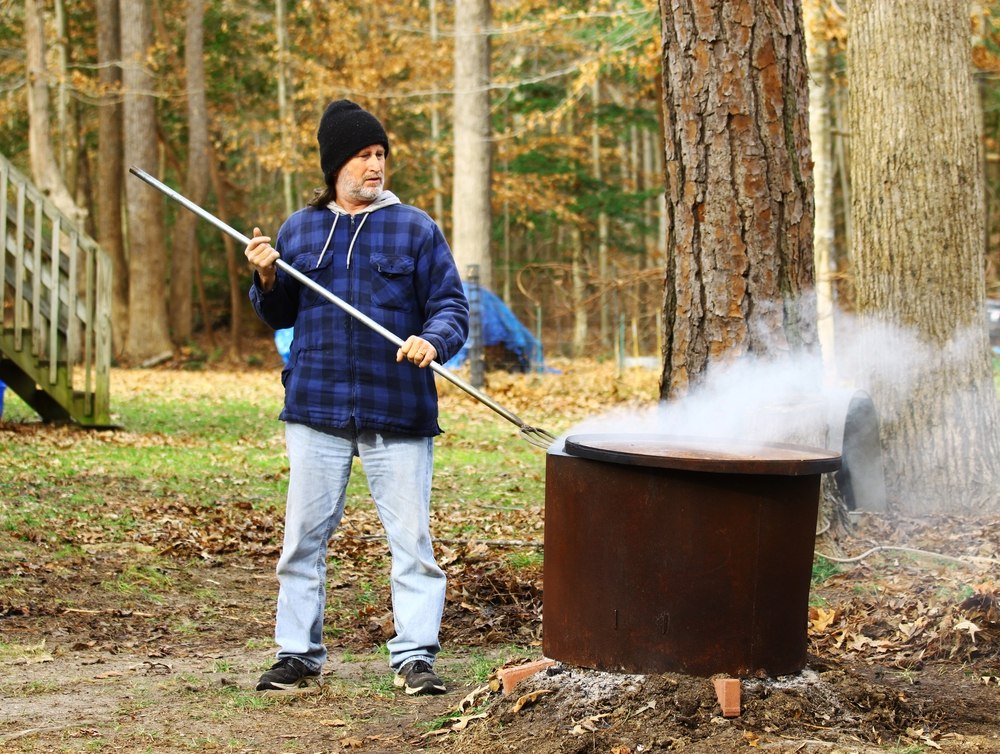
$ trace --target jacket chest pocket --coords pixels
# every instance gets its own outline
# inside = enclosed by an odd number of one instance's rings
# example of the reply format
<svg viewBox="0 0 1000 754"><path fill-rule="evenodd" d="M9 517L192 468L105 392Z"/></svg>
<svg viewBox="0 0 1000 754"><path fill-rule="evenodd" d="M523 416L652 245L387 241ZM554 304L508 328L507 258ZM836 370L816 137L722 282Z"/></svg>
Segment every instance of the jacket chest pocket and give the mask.
<svg viewBox="0 0 1000 754"><path fill-rule="evenodd" d="M310 279L322 289L331 289L331 265L334 255L329 248L324 255L319 249L297 255L292 263L293 267ZM300 307L308 308L327 301L326 297L304 284L300 294Z"/></svg>
<svg viewBox="0 0 1000 754"><path fill-rule="evenodd" d="M373 305L384 308L408 311L414 307L414 298L413 275L415 267L414 258L406 256L392 256L379 253L370 255L371 277L371 293Z"/></svg>

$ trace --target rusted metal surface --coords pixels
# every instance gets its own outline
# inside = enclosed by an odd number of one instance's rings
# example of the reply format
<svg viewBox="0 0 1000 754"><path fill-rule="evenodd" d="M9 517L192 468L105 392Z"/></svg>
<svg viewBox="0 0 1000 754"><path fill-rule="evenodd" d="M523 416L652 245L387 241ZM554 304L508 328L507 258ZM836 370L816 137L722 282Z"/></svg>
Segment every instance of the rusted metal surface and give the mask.
<svg viewBox="0 0 1000 754"><path fill-rule="evenodd" d="M723 450L660 436L609 436L571 437L564 450L552 448L547 455L543 648L546 657L573 664L614 672L652 673L674 671L703 676L725 673L731 676L781 675L800 671L805 665L808 598L821 472L837 468L837 454L782 446L759 447L752 457L744 458L728 443ZM568 454L595 453L605 461ZM798 473L797 463L807 466L811 473Z"/></svg>
<svg viewBox="0 0 1000 754"><path fill-rule="evenodd" d="M779 443L754 443L704 438L641 434L591 434L569 436L565 442L565 450L569 455L614 463L719 473L806 475L836 470L840 464L840 455L833 451Z"/></svg>

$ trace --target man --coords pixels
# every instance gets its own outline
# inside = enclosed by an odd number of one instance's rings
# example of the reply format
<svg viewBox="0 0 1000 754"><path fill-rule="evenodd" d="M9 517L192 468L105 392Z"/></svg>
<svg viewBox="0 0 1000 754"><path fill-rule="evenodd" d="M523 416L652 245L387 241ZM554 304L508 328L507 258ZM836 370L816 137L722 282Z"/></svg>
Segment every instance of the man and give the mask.
<svg viewBox="0 0 1000 754"><path fill-rule="evenodd" d="M389 543L395 636L387 643L396 683L409 694L442 693L447 689L433 669L445 596L445 576L433 557L429 521L434 436L440 433L432 361L445 362L459 350L468 334L468 305L450 249L436 223L423 211L404 204L383 186L389 142L382 124L371 114L349 100L337 100L325 108L317 134L325 185L309 205L284 221L273 247L257 227L244 253L255 273L249 296L259 317L275 330L295 326L291 352L281 378L285 388L284 419L290 468L283 546L277 567L279 586L276 626L277 662L259 678L257 690L300 688L317 683L328 654L322 640L328 541L341 520L353 457L359 456ZM404 340L399 348L275 266L279 257Z"/></svg>

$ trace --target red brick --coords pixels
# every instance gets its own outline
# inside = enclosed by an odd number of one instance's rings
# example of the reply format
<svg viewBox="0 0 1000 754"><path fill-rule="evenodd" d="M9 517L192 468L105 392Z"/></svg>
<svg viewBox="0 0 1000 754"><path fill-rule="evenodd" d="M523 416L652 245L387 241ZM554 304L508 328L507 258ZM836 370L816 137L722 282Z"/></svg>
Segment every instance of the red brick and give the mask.
<svg viewBox="0 0 1000 754"><path fill-rule="evenodd" d="M502 683L504 695L509 695L520 681L555 664L554 660L543 658L543 659L511 667L500 669L498 676Z"/></svg>
<svg viewBox="0 0 1000 754"><path fill-rule="evenodd" d="M723 717L730 718L739 716L741 712L741 685L739 679L727 678L718 678L713 680L714 685L719 704L722 710Z"/></svg>

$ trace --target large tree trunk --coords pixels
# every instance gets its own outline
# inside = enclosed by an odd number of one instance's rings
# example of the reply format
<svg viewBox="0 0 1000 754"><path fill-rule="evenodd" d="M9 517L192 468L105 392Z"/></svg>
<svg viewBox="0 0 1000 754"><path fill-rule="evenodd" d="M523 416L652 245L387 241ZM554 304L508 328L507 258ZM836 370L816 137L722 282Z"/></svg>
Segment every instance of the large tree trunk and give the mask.
<svg viewBox="0 0 1000 754"><path fill-rule="evenodd" d="M166 300L166 260L162 197L139 180L126 182L129 253L129 288L128 331L125 343L125 354L131 360L142 363L169 357L173 349L169 336ZM154 97L155 81L147 66L147 58L151 45L151 23L148 0L132 0L123 5L121 18L124 98L124 135L126 163L153 173L157 173L158 157L155 105Z"/></svg>
<svg viewBox="0 0 1000 754"><path fill-rule="evenodd" d="M465 275L469 265L478 265L481 285L492 290L492 270L490 249L491 223L490 185L491 179L491 142L489 84L490 77L488 28L490 15L490 0L455 0L454 170L452 213L452 247L460 272Z"/></svg>
<svg viewBox="0 0 1000 754"><path fill-rule="evenodd" d="M84 211L78 207L66 186L53 150L51 139L49 76L46 64L45 24L44 15L45 3L41 0L26 0L24 9L25 15L24 28L28 90L29 142L30 161L34 181L64 214L75 222L82 225L85 215Z"/></svg>
<svg viewBox="0 0 1000 754"><path fill-rule="evenodd" d="M668 207L672 231L668 242L664 321L664 364L660 391L663 398L679 396L702 380L709 366L747 354L769 357L815 346L815 310L812 299L812 182L808 135L807 69L798 0L765 3L752 0L661 0L663 55L665 161Z"/></svg>
<svg viewBox="0 0 1000 754"><path fill-rule="evenodd" d="M185 43L185 66L187 74L188 146L187 174L185 178L186 194L195 204L202 205L208 192L209 179L208 156L209 141L205 75L203 57L203 36L204 0L187 0L187 25ZM180 342L190 339L192 335L193 305L193 263L198 256L195 252L197 242L196 231L198 217L191 212L183 212L178 215L174 230L170 283L170 304L169 308L171 329L174 339ZM212 323L208 320L204 326L210 329Z"/></svg>
<svg viewBox="0 0 1000 754"><path fill-rule="evenodd" d="M984 208L980 112L971 72L968 5L937 0L852 0L848 59L851 88L849 123L852 136L853 244L857 307L865 326L864 371L880 415L890 503L903 512L1000 510L1000 429L984 313L985 285L983 268Z"/></svg>
<svg viewBox="0 0 1000 754"><path fill-rule="evenodd" d="M97 211L97 230L98 240L111 258L113 271L112 294L112 329L114 354L122 353L127 326L128 296L128 268L122 226L122 181L124 176L122 127L119 5L118 0L97 0L96 8L97 16L98 75L102 100L98 110Z"/></svg>

